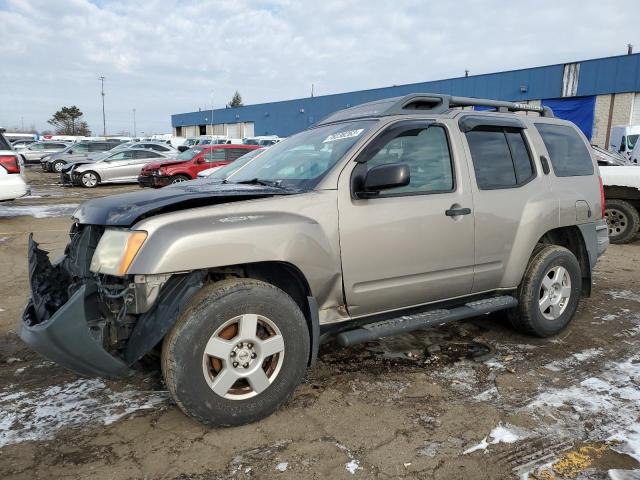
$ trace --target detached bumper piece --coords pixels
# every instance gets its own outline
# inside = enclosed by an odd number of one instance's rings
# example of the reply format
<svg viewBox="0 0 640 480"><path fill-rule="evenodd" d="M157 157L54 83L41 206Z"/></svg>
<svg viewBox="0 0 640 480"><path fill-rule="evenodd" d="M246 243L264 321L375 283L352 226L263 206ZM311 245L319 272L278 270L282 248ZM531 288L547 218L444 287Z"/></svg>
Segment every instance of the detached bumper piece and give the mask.
<svg viewBox="0 0 640 480"><path fill-rule="evenodd" d="M344 332L337 335L338 343L343 347L374 340L383 337L406 333L423 328L432 327L505 309L516 307L518 303L514 297L506 295L474 301L452 309L437 309L391 319L365 325L360 328Z"/></svg>
<svg viewBox="0 0 640 480"><path fill-rule="evenodd" d="M66 295L64 289L68 282L60 264L51 265L46 252L38 248L38 244L30 236L28 248L29 266L29 275L32 297L24 311L18 333L21 339L42 356L68 369L80 374L90 376L101 376L114 378L126 376L131 372L126 364L105 351L97 338L93 335L88 321L97 316L95 295L97 288L93 282L88 282L81 286L64 302Z"/></svg>

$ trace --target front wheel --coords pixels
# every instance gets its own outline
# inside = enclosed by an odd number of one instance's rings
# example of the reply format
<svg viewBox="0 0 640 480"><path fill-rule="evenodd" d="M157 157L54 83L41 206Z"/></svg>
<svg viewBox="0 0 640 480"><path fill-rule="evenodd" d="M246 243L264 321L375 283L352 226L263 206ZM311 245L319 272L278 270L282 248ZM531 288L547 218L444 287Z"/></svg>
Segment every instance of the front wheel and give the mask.
<svg viewBox="0 0 640 480"><path fill-rule="evenodd" d="M65 164L65 162L63 161L55 161L52 165L52 170L57 173L60 173Z"/></svg>
<svg viewBox="0 0 640 480"><path fill-rule="evenodd" d="M162 369L166 384L172 397L184 413L205 424L213 426L234 426L257 421L271 414L289 398L302 380L305 372L310 350L309 333L305 318L297 304L283 291L267 283L250 279L234 279L208 285L195 296L164 339L162 353Z"/></svg>
<svg viewBox="0 0 640 480"><path fill-rule="evenodd" d="M192 179L184 175L179 174L172 177L171 178L170 184L172 184L184 182Z"/></svg>
<svg viewBox="0 0 640 480"><path fill-rule="evenodd" d="M577 309L582 288L582 278L581 269L577 259L572 252L565 248L555 245L540 245L534 250L517 293L519 303L517 308L509 312L509 318L513 326L518 330L524 333L541 337L546 337L558 334L566 327L573 317Z"/></svg>
<svg viewBox="0 0 640 480"><path fill-rule="evenodd" d="M91 171L90 171L83 173L81 177L81 182L82 186L88 188L92 188L96 187L99 183L99 178L97 174Z"/></svg>
<svg viewBox="0 0 640 480"><path fill-rule="evenodd" d="M608 199L605 204L605 217L607 221L609 234L610 242L614 244L622 244L630 242L635 236L640 226L640 216L637 209L630 203L624 200L614 199Z"/></svg>

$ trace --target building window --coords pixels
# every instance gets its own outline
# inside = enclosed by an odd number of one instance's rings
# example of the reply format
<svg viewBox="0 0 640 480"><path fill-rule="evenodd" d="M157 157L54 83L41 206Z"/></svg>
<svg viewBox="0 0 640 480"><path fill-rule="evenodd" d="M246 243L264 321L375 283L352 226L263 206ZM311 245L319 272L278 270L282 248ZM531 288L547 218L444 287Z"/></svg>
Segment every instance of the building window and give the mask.
<svg viewBox="0 0 640 480"><path fill-rule="evenodd" d="M182 137L182 128L180 125L179 127L175 127L175 136L180 137Z"/></svg>
<svg viewBox="0 0 640 480"><path fill-rule="evenodd" d="M571 97L577 95L578 84L580 69L580 65L581 64L577 63L564 64L564 69L562 87L562 97Z"/></svg>
<svg viewBox="0 0 640 480"><path fill-rule="evenodd" d="M206 129L206 125L200 125L198 126L199 130L199 135L205 135L207 134Z"/></svg>

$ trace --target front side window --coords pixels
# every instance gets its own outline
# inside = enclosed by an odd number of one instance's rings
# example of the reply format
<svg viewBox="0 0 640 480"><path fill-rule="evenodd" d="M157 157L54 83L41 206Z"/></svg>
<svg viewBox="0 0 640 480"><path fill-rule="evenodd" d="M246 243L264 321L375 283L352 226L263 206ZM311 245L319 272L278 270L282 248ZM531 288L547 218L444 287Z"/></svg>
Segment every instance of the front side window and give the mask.
<svg viewBox="0 0 640 480"><path fill-rule="evenodd" d="M627 137L627 141L628 149L631 150L634 148L639 136L638 134L634 134L632 135L628 135Z"/></svg>
<svg viewBox="0 0 640 480"><path fill-rule="evenodd" d="M572 126L543 123L536 123L535 125L542 138L548 152L555 175L559 177L576 176L585 176L592 175L594 171L592 160L589 152L584 142Z"/></svg>
<svg viewBox="0 0 640 480"><path fill-rule="evenodd" d="M467 140L473 163L478 188L484 190L515 187L524 184L535 175L530 155L520 129L500 127L479 127L466 133Z"/></svg>
<svg viewBox="0 0 640 480"><path fill-rule="evenodd" d="M424 126L426 127L408 130L389 140L366 162L367 171L379 165L401 163L408 165L410 170L410 185L385 190L380 192L379 197L406 194L435 193L452 191L454 187L452 164L449 146L446 133L443 127L437 126Z"/></svg>
<svg viewBox="0 0 640 480"><path fill-rule="evenodd" d="M129 160L133 158L133 152L129 151L125 151L114 154L107 159L110 161L124 161Z"/></svg>
<svg viewBox="0 0 640 480"><path fill-rule="evenodd" d="M280 142L266 150L254 160L228 178L228 182L247 182L258 180L274 183L282 187L303 190L314 188L322 179L366 133L378 120L359 120L321 126L303 131Z"/></svg>
<svg viewBox="0 0 640 480"><path fill-rule="evenodd" d="M202 148L191 148L179 154L177 157L178 160L187 161L192 159L202 151Z"/></svg>

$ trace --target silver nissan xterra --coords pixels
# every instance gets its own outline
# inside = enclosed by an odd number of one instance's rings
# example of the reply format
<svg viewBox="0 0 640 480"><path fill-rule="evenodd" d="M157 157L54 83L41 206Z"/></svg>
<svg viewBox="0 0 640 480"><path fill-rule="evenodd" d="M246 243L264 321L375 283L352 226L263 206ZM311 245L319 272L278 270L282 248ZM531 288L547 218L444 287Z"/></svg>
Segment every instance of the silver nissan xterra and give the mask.
<svg viewBox="0 0 640 480"><path fill-rule="evenodd" d="M75 213L66 254L54 262L29 238L30 299L20 324L20 337L40 354L80 374L123 378L146 353L160 349L163 375L172 397L186 414L208 425L239 425L266 417L288 400L315 359L320 343L334 337L342 347L504 309L517 330L542 337L558 334L572 320L581 297L590 295L593 266L609 244L603 213L603 189L587 140L571 122L557 120L547 107L433 94L414 94L340 110L318 124L269 148L223 181L197 180L158 190L147 190L86 201ZM462 107L483 106L482 112Z"/></svg>

